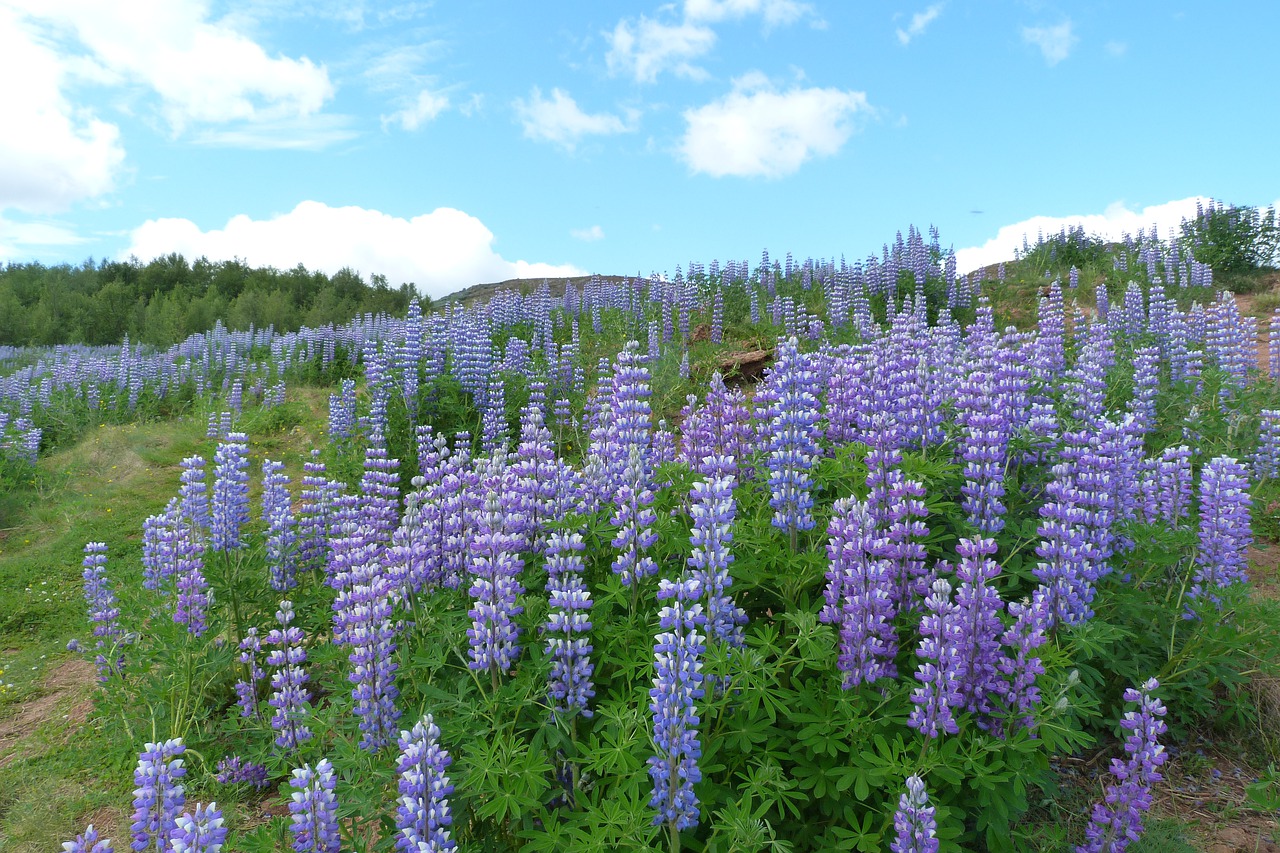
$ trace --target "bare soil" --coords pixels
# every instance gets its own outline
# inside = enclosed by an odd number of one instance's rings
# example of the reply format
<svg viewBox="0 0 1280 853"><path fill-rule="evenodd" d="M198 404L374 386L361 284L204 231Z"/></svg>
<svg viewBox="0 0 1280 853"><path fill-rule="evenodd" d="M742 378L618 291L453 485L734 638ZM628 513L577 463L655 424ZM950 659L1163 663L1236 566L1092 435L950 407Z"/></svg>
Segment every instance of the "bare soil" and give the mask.
<svg viewBox="0 0 1280 853"><path fill-rule="evenodd" d="M1154 812L1192 825L1192 842L1207 853L1280 853L1280 815L1246 807L1245 786L1256 780L1268 761L1264 756L1242 756L1217 747L1210 741L1186 744L1171 757L1164 770L1165 780L1156 786ZM1250 548L1251 586L1254 595L1280 601L1280 544L1264 542L1263 547ZM1263 731L1280 732L1280 678L1258 677L1252 685L1260 716L1259 724Z"/></svg>
<svg viewBox="0 0 1280 853"><path fill-rule="evenodd" d="M13 715L0 719L0 768L17 757L37 748L36 735L51 722L65 716L67 737L86 721L92 708L92 689L97 677L95 665L79 657L68 659L53 667L46 675L36 696L22 703Z"/></svg>

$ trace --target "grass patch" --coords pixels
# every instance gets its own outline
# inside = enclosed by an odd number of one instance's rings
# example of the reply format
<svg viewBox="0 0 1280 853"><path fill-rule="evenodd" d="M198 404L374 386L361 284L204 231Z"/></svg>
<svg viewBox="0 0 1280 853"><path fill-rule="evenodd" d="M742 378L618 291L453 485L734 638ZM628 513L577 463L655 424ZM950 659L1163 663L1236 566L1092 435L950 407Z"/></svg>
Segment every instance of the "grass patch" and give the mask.
<svg viewBox="0 0 1280 853"><path fill-rule="evenodd" d="M117 586L139 583L142 522L159 511L178 490L181 458L199 454L211 461L215 443L206 437L207 424L199 414L168 421L95 427L77 443L41 459L31 480L0 494L0 579L0 669L13 688L0 693L0 851L18 853L55 850L92 822L121 849L127 846L129 818L122 806L131 799L133 766L142 743L131 743L87 705L97 691L93 666L80 666L73 683L67 684L64 671L82 660L64 651L69 638L89 638L81 582L83 545L93 540L109 543L108 571ZM289 389L289 402L275 410L248 410L242 426L251 429L251 456L256 467L267 457L285 460L296 483L309 448L324 445L329 388L301 386ZM151 732L136 732L139 741L151 738ZM32 707L45 709L38 717L30 716ZM5 724L18 731L6 739Z"/></svg>

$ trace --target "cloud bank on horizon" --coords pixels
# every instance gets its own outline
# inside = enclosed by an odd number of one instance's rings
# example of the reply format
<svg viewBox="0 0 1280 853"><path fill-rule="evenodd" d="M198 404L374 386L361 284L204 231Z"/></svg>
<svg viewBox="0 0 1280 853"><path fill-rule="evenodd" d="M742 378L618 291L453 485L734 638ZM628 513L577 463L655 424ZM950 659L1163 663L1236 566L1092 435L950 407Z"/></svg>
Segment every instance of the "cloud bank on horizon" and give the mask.
<svg viewBox="0 0 1280 853"><path fill-rule="evenodd" d="M304 201L288 213L261 220L236 215L222 229L202 230L192 221L180 218L148 220L132 232L130 246L121 254L145 261L176 252L188 258L239 259L251 265L289 269L299 265L331 275L344 268L385 275L393 283L413 283L420 294L437 298L471 285L520 278L579 276L584 272L573 265L506 260L493 249L494 235L477 219L456 209L444 208L406 219L359 207L332 207L316 201Z"/></svg>
<svg viewBox="0 0 1280 853"><path fill-rule="evenodd" d="M1114 202L1101 213L1059 216L1036 216L1000 228L995 236L981 245L956 250L957 270L964 273L1014 259L1026 244L1034 245L1040 237L1051 237L1064 229L1083 228L1086 234L1110 241L1120 241L1126 234L1136 236L1141 228L1149 234L1154 226L1162 239L1178 236L1183 219L1189 220L1195 218L1197 201L1205 206L1211 200L1205 196L1193 197L1147 206L1139 210L1131 210L1121 201Z"/></svg>
<svg viewBox="0 0 1280 853"><path fill-rule="evenodd" d="M1269 96L1268 34L1280 30L1280 4L1262 4L1249 11L1140 9L1134 4L1060 11L1004 1L986 4L917 0L890 8L825 0L627 0L623 4L511 4L500 16L468 5L366 0L359 5L143 0L120 6L81 0L0 0L0 76L21 83L0 88L0 262L78 263L84 258L182 254L385 276L435 295L482 281L594 271L629 274L672 271L677 263L791 251L798 257L865 257L910 224L938 226L966 269L1007 259L1028 240L1071 224L1110 238L1154 224L1171 234L1201 192L1238 204L1259 204L1280 194L1280 179L1261 169L1280 130L1280 114L1256 108ZM1195 116L1178 107L1135 113L1125 99L1081 95L1178 78L1181 103L1196 103ZM1232 67L1205 61L1186 76L1179 57L1230 55ZM991 91L1016 109L977 109ZM1200 129L1232 127L1230 140Z"/></svg>

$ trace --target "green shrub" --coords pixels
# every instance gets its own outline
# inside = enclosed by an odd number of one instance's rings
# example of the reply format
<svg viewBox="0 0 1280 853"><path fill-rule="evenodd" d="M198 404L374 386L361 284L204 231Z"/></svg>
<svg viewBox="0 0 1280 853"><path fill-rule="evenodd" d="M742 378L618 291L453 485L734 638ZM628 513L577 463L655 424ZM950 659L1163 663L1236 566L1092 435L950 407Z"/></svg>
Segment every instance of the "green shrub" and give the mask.
<svg viewBox="0 0 1280 853"><path fill-rule="evenodd" d="M1274 206L1263 209L1211 203L1192 220L1182 222L1182 237L1197 261L1207 264L1217 273L1238 273L1274 265L1280 257L1280 226L1277 222Z"/></svg>

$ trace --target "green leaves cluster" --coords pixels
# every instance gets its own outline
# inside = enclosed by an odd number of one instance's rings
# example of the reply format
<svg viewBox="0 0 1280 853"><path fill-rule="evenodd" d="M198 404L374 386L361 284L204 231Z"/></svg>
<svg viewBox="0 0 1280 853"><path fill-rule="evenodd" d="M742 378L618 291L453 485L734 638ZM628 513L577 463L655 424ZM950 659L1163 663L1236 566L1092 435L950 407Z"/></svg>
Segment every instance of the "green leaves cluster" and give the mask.
<svg viewBox="0 0 1280 853"><path fill-rule="evenodd" d="M1211 203L1199 216L1182 224L1182 237L1197 260L1208 265L1217 273L1241 273L1263 267L1274 266L1280 261L1280 228L1274 206L1263 209Z"/></svg>

